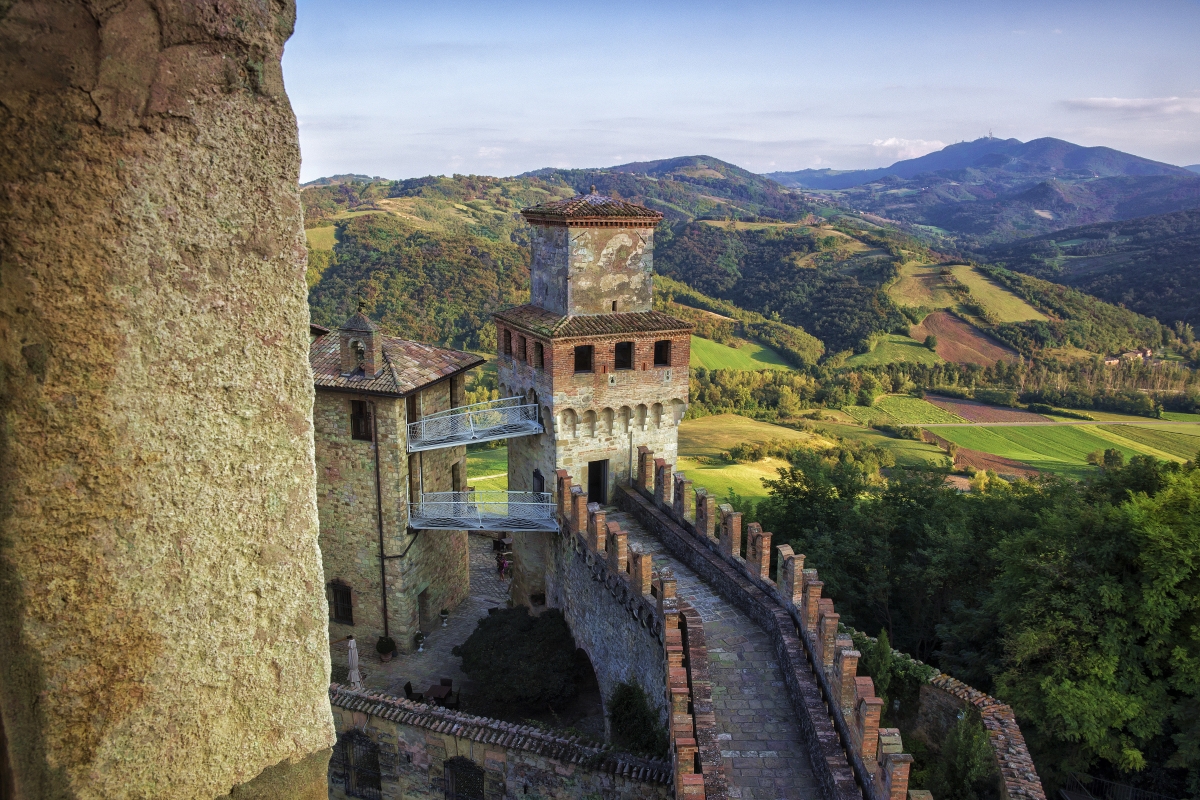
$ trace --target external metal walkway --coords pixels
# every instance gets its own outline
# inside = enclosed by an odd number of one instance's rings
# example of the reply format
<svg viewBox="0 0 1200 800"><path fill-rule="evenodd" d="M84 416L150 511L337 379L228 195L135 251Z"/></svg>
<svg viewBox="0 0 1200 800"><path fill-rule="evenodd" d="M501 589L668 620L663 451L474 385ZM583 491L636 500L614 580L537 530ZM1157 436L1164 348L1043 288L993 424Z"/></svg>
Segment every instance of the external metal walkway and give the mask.
<svg viewBox="0 0 1200 800"><path fill-rule="evenodd" d="M540 423L537 404L524 404L522 397L512 397L456 408L431 414L407 426L407 449L409 453L467 444L543 433L543 427Z"/></svg>
<svg viewBox="0 0 1200 800"><path fill-rule="evenodd" d="M419 530L557 531L556 509L548 492L464 491L454 492L422 493L419 501L410 505L409 526Z"/></svg>

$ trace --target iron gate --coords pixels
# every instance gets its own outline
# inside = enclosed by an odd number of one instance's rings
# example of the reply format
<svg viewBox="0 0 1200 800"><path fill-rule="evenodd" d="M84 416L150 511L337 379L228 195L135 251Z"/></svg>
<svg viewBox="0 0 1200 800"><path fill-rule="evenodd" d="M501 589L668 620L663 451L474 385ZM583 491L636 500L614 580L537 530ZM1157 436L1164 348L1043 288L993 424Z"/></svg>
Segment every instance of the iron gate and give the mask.
<svg viewBox="0 0 1200 800"><path fill-rule="evenodd" d="M445 761L444 768L446 795L447 800L484 800L484 770L468 758L458 756Z"/></svg>
<svg viewBox="0 0 1200 800"><path fill-rule="evenodd" d="M338 736L329 768L330 785L340 785L348 796L368 800L382 800L378 745L362 732L352 731Z"/></svg>

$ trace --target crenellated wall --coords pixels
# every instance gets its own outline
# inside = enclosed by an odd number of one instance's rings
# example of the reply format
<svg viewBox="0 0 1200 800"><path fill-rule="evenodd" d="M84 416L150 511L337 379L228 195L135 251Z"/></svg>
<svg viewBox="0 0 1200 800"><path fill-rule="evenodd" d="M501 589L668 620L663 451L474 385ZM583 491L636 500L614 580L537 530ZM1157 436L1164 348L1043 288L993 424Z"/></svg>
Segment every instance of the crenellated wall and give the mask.
<svg viewBox="0 0 1200 800"><path fill-rule="evenodd" d="M776 546L778 583L770 578L771 534L752 522L743 535L741 515L727 505L719 505L703 488L693 490L684 473L671 473L671 465L642 447L635 486L618 492L618 505L633 514L660 536L669 549L774 635L792 702L807 725L814 765L829 797L851 798L859 793L851 784L856 780L864 795L874 800L903 800L909 794L907 784L912 757L904 752L899 729L879 727L883 703L875 694L872 678L856 674L860 655L840 624L832 599L824 598L817 570L805 567L805 557L786 544ZM981 712L1001 777L1004 798L1045 800L1044 791L1010 707L948 676L937 674L922 689L918 725L929 737L940 740L949 726L947 710L973 705Z"/></svg>
<svg viewBox="0 0 1200 800"><path fill-rule="evenodd" d="M676 797L717 799L727 797L727 784L723 774L707 666L708 656L701 619L688 602L678 597L675 578L669 570L654 572L651 553L627 544L627 533L608 521L601 506L590 502L565 469L555 475L560 531L553 543L553 569L548 572L548 605L562 609L577 643L591 658L606 706L619 682L640 684L660 712L660 720L669 731Z"/></svg>

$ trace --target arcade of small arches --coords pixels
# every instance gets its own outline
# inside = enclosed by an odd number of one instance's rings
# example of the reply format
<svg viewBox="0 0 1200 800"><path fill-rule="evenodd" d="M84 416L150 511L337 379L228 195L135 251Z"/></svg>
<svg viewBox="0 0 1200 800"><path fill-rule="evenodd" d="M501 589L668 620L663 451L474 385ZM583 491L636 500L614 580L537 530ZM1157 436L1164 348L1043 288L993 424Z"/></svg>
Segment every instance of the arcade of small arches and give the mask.
<svg viewBox="0 0 1200 800"><path fill-rule="evenodd" d="M589 409L581 411L573 408L563 408L555 415L548 406L540 405L539 410L542 424L549 430L553 430L557 438L574 438L580 435L589 436L622 434L634 430L658 429L664 426L677 427L682 420L687 408L686 402L679 398L673 398L665 403L623 405L617 409L606 407L600 410ZM526 404L539 405L536 392L531 389L521 391L501 383L500 394L504 397L522 397Z"/></svg>

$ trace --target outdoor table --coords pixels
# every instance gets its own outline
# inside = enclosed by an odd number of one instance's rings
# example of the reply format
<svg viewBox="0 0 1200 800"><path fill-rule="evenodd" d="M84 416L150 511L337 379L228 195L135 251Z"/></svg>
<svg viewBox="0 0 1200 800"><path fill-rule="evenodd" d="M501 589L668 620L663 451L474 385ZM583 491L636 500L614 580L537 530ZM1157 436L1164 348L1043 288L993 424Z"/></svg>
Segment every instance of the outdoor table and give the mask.
<svg viewBox="0 0 1200 800"><path fill-rule="evenodd" d="M425 694L425 698L433 701L440 705L451 695L452 691L451 687L444 686L439 684L434 684L429 687Z"/></svg>

